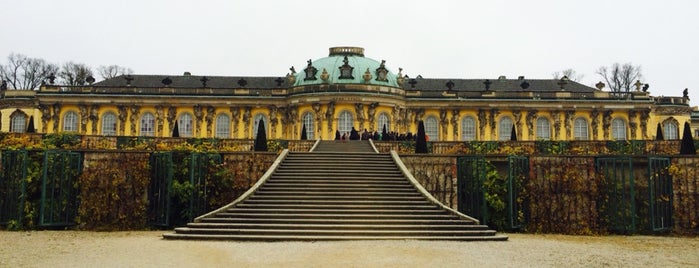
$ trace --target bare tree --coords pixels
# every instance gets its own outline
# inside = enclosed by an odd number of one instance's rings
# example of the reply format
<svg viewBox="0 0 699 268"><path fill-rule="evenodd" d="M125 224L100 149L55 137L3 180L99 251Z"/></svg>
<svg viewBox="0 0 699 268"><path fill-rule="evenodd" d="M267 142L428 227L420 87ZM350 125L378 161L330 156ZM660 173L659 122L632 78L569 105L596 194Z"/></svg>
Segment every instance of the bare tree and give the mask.
<svg viewBox="0 0 699 268"><path fill-rule="evenodd" d="M58 69L59 69L57 65L48 63L45 60L37 58L30 58L21 54L11 53L8 57L8 62L4 65L0 65L0 77L7 83L9 88L20 90L32 90L37 89L50 75L57 73Z"/></svg>
<svg viewBox="0 0 699 268"><path fill-rule="evenodd" d="M552 74L554 79L558 80L565 76L566 77L570 80L572 81L579 82L583 79L584 75L583 74L579 74L574 70L572 68L568 68L559 72L555 72Z"/></svg>
<svg viewBox="0 0 699 268"><path fill-rule="evenodd" d="M599 68L596 72L598 74L604 79L606 83L609 87L612 92L629 92L636 81L642 79L641 66L639 65L635 66L630 63L626 63L622 65L618 63L614 63L610 68L603 66Z"/></svg>
<svg viewBox="0 0 699 268"><path fill-rule="evenodd" d="M100 75L104 79L111 79L121 75L129 74L133 74L133 70L129 68L122 67L122 66L115 65L103 66L98 66L97 70Z"/></svg>
<svg viewBox="0 0 699 268"><path fill-rule="evenodd" d="M64 64L61 69L58 76L62 79L62 84L70 86L81 86L85 84L88 77L94 76L90 67L84 64L80 63L75 63L71 61Z"/></svg>

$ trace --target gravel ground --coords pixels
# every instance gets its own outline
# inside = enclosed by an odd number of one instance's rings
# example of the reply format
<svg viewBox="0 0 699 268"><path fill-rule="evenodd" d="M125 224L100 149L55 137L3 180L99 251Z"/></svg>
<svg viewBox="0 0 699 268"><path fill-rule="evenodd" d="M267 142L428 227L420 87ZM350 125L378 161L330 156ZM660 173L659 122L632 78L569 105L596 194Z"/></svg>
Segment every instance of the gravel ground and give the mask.
<svg viewBox="0 0 699 268"><path fill-rule="evenodd" d="M511 234L508 242L452 242L430 241L359 241L337 242L248 242L180 241L162 240L162 231L134 232L98 232L64 231L14 232L0 231L0 267L218 267L222 266L243 267L695 267L699 266L699 238L638 236L604 236L600 237L580 236Z"/></svg>

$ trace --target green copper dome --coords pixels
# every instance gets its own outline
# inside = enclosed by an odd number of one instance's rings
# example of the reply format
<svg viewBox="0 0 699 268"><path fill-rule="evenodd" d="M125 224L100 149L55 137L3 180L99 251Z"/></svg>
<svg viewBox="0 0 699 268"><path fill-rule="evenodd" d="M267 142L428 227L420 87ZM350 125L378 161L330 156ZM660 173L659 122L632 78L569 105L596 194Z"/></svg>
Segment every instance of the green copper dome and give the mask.
<svg viewBox="0 0 699 268"><path fill-rule="evenodd" d="M364 57L364 49L356 47L332 47L328 57L323 58L313 61L309 60L307 65L300 70L296 71L294 86L318 85L327 84L355 84L374 85L394 87L400 87L397 80L397 75L390 71L385 65L385 61L379 62L373 59Z"/></svg>

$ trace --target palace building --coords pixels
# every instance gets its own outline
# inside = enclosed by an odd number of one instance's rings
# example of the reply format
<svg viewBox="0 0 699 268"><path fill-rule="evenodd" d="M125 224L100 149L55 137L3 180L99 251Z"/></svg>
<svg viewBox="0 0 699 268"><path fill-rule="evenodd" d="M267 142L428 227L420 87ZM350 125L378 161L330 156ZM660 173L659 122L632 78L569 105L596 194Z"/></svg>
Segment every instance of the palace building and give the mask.
<svg viewBox="0 0 699 268"><path fill-rule="evenodd" d="M654 138L657 124L661 124L665 139L680 139L684 122L689 122L692 112L687 94L680 97L652 97L647 86L637 81L634 92L607 92L601 82L594 88L566 79L531 79L521 76L513 80L503 76L492 79L453 79L409 77L399 68L390 68L387 62L365 57L363 47L332 47L327 57L309 61L300 68L291 67L287 75L262 77L180 75L125 75L84 86L74 87L55 85L49 80L38 90L4 90L0 102L0 130L4 132L25 132L31 119L38 133L73 132L86 135L170 137L177 125L180 137L254 139L259 120L264 121L269 139L299 139L304 126L309 139L334 139L336 130L342 133L355 129L381 132L383 127L399 133L416 132L418 122L422 120L431 141L509 140L514 126L518 140L637 140ZM692 133L698 133L695 119Z"/></svg>

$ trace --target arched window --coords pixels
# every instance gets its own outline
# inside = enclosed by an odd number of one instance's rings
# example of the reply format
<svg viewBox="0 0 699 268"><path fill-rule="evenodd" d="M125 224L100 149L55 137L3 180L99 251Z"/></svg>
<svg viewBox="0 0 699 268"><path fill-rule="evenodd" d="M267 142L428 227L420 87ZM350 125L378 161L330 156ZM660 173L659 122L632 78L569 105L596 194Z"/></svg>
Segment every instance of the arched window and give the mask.
<svg viewBox="0 0 699 268"><path fill-rule="evenodd" d="M674 121L669 120L664 123L663 130L663 135L666 141L667 140L675 140L679 139L679 135L678 126Z"/></svg>
<svg viewBox="0 0 699 268"><path fill-rule="evenodd" d="M352 114L348 111L343 111L339 114L338 119L338 129L341 135L347 133L348 135L351 130L353 126L353 118Z"/></svg>
<svg viewBox="0 0 699 268"><path fill-rule="evenodd" d="M155 122L155 118L153 114L149 112L145 112L141 117L140 124L140 131L139 135L142 136L153 136L155 135L154 126Z"/></svg>
<svg viewBox="0 0 699 268"><path fill-rule="evenodd" d="M461 123L461 136L463 141L471 141L476 139L476 126L475 119L472 117L466 116L468 117L463 117Z"/></svg>
<svg viewBox="0 0 699 268"><path fill-rule="evenodd" d="M511 118L507 117L503 117L501 120L500 118L498 136L499 140L503 141L510 140L511 136L512 126L513 128L513 122Z"/></svg>
<svg viewBox="0 0 699 268"><path fill-rule="evenodd" d="M625 122L623 119L617 118L612 120L612 139L615 140L626 140L626 127Z"/></svg>
<svg viewBox="0 0 699 268"><path fill-rule="evenodd" d="M583 118L577 118L574 122L574 139L577 140L588 140L589 138L587 121Z"/></svg>
<svg viewBox="0 0 699 268"><path fill-rule="evenodd" d="M253 131L252 136L253 138L257 137L258 128L259 126L259 122L262 121L264 125L265 133L266 131L265 136L268 136L269 130L268 120L265 114L259 113L254 116L253 127Z"/></svg>
<svg viewBox="0 0 699 268"><path fill-rule="evenodd" d="M216 117L215 132L215 137L218 138L229 138L230 136L230 117L226 114L220 114Z"/></svg>
<svg viewBox="0 0 699 268"><path fill-rule="evenodd" d="M302 117L302 127L304 127L306 131L306 136L308 140L312 140L315 138L314 135L315 131L313 130L315 129L314 124L315 122L313 114L310 112L305 112Z"/></svg>
<svg viewBox="0 0 699 268"><path fill-rule="evenodd" d="M70 111L64 115L63 127L63 131L70 132L77 132L78 130L78 115L76 112Z"/></svg>
<svg viewBox="0 0 699 268"><path fill-rule="evenodd" d="M536 138L539 139L546 140L550 140L551 136L551 132L550 123L547 118L543 117L539 117L537 120L536 125Z"/></svg>
<svg viewBox="0 0 699 268"><path fill-rule="evenodd" d="M438 141L439 139L439 127L438 123L437 118L433 116L430 116L425 119L424 123L425 129L425 134L429 137L429 141Z"/></svg>
<svg viewBox="0 0 699 268"><path fill-rule="evenodd" d="M10 132L23 133L26 131L26 117L24 113L19 111L17 111L11 115L11 119Z"/></svg>
<svg viewBox="0 0 699 268"><path fill-rule="evenodd" d="M117 117L114 113L110 112L108 112L103 115L102 120L102 135L109 136L113 136L117 134Z"/></svg>
<svg viewBox="0 0 699 268"><path fill-rule="evenodd" d="M178 127L179 135L182 137L192 137L193 133L193 118L191 114L187 113L184 113L179 117L178 122Z"/></svg>
<svg viewBox="0 0 699 268"><path fill-rule="evenodd" d="M390 120L390 119L387 113L383 112L379 114L377 122L378 123L377 127L377 131L383 131L383 127L386 126L387 133L391 131Z"/></svg>

